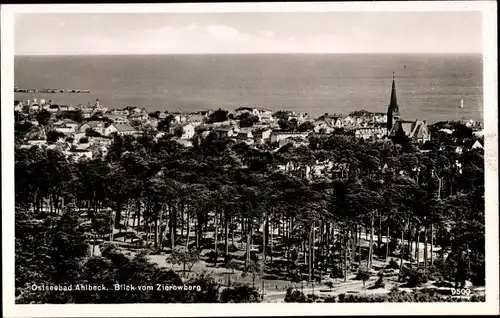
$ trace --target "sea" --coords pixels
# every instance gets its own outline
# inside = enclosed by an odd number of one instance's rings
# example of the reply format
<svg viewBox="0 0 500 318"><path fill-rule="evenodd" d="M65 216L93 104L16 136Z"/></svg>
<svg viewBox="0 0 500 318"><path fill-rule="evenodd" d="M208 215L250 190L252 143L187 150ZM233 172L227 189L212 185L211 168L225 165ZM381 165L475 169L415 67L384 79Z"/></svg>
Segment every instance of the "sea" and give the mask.
<svg viewBox="0 0 500 318"><path fill-rule="evenodd" d="M15 56L15 86L24 88L89 89L89 94L62 94L16 93L15 98L19 100L42 98L57 104L72 105L94 104L97 98L103 107L118 108L129 106L143 107L149 111L194 111L220 108L230 110L244 106L301 112L316 116L324 114L345 114L362 109L372 112L386 112L390 98L391 86L394 74L401 117L408 120L421 119L430 123L447 120L469 120L483 121L483 68L481 55L455 54L418 55L406 54L244 54L238 55L133 55L103 56L92 55L70 56ZM460 108L462 98L464 107Z"/></svg>

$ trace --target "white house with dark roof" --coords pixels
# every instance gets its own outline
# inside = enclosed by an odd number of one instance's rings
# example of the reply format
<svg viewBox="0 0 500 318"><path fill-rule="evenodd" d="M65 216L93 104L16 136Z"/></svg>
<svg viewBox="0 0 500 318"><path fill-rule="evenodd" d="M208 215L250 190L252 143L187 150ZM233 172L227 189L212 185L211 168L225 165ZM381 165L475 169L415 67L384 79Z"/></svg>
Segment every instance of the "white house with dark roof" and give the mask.
<svg viewBox="0 0 500 318"><path fill-rule="evenodd" d="M324 120L318 120L313 123L314 124L314 128L313 129L315 133L319 133L323 132L327 134L332 133L335 129L331 122L328 121L323 119Z"/></svg>
<svg viewBox="0 0 500 318"><path fill-rule="evenodd" d="M238 132L236 133L235 137L238 139L244 140L248 140L253 138L253 134L252 133L253 129L251 128L240 128Z"/></svg>
<svg viewBox="0 0 500 318"><path fill-rule="evenodd" d="M105 135L105 131L106 127L105 128L106 122L102 121L89 121L83 124L78 128L78 132L84 133L88 130L86 129L92 129L102 135Z"/></svg>
<svg viewBox="0 0 500 318"><path fill-rule="evenodd" d="M126 117L130 115L130 112L126 109L113 109L115 110L111 110L110 113L111 114L115 115L124 116Z"/></svg>
<svg viewBox="0 0 500 318"><path fill-rule="evenodd" d="M289 132L275 131L271 133L271 137L270 138L272 143L276 142L280 142L280 140L282 140L292 138L306 138L309 134L309 132Z"/></svg>
<svg viewBox="0 0 500 318"><path fill-rule="evenodd" d="M107 136L115 132L120 135L122 136L127 135L135 135L141 132L138 131L138 130L129 124L110 124L105 130L104 135Z"/></svg>
<svg viewBox="0 0 500 318"><path fill-rule="evenodd" d="M194 137L195 133L195 129L196 127L194 124L190 123L184 123L180 124L174 125L170 127L170 133L175 134L176 130L182 129L182 135L177 137L180 139L183 140L188 140Z"/></svg>
<svg viewBox="0 0 500 318"><path fill-rule="evenodd" d="M74 127L69 126L65 125L62 125L54 127L54 130L61 133L68 135L74 132L76 132L75 131Z"/></svg>
<svg viewBox="0 0 500 318"><path fill-rule="evenodd" d="M372 138L379 139L384 138L387 134L387 128L385 127L368 127L366 128L360 128L356 129L355 134L356 137L359 138L368 139Z"/></svg>
<svg viewBox="0 0 500 318"><path fill-rule="evenodd" d="M214 131L220 138L223 137L232 137L236 135L237 133L237 132L234 127L230 126L228 127L218 127L214 129Z"/></svg>
<svg viewBox="0 0 500 318"><path fill-rule="evenodd" d="M269 141L272 131L272 130L268 128L257 128L259 129L254 129L252 132L254 138L257 143L265 143L268 139Z"/></svg>

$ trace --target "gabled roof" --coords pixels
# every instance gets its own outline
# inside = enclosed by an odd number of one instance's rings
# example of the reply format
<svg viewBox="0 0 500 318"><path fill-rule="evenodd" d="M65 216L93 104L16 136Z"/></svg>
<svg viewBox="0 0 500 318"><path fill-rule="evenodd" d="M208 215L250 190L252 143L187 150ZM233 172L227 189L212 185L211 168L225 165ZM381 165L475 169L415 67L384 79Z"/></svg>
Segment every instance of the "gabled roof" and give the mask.
<svg viewBox="0 0 500 318"><path fill-rule="evenodd" d="M316 127L320 125L325 125L331 128L335 128L333 123L327 120L321 119L322 120L317 120L313 123L315 127Z"/></svg>
<svg viewBox="0 0 500 318"><path fill-rule="evenodd" d="M253 128L249 127L243 127L245 128L240 128L238 133L247 134L253 132Z"/></svg>
<svg viewBox="0 0 500 318"><path fill-rule="evenodd" d="M240 107L235 109L236 112L243 111L252 111L257 108L253 107Z"/></svg>
<svg viewBox="0 0 500 318"><path fill-rule="evenodd" d="M394 124L391 130L389 135L393 137L396 136L397 131L402 130L407 137L412 138L422 138L429 134L427 127L424 121L418 120L413 121L397 120Z"/></svg>
<svg viewBox="0 0 500 318"><path fill-rule="evenodd" d="M186 120L186 121L191 122L203 122L203 121L205 117L202 115L193 115L189 117Z"/></svg>
<svg viewBox="0 0 500 318"><path fill-rule="evenodd" d="M129 124L113 124L119 132L134 132L138 130L134 128L134 127Z"/></svg>
<svg viewBox="0 0 500 318"><path fill-rule="evenodd" d="M484 149L483 145L477 140L476 140L474 144L473 144L471 148L473 149L478 148Z"/></svg>
<svg viewBox="0 0 500 318"><path fill-rule="evenodd" d="M103 121L91 121L87 122L83 124L82 125L82 126L86 124L87 124L92 128L102 127L105 126L106 123Z"/></svg>
<svg viewBox="0 0 500 318"><path fill-rule="evenodd" d="M214 130L218 131L222 131L227 132L233 130L233 127L219 127Z"/></svg>

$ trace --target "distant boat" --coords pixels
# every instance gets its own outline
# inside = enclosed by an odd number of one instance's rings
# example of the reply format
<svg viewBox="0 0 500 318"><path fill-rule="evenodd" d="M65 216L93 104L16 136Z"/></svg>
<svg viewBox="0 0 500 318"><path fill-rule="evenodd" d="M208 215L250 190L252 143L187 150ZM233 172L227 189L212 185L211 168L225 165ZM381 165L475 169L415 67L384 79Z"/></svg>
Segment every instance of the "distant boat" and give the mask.
<svg viewBox="0 0 500 318"><path fill-rule="evenodd" d="M461 102L460 108L462 108L463 110L464 104L463 99L462 97Z"/></svg>

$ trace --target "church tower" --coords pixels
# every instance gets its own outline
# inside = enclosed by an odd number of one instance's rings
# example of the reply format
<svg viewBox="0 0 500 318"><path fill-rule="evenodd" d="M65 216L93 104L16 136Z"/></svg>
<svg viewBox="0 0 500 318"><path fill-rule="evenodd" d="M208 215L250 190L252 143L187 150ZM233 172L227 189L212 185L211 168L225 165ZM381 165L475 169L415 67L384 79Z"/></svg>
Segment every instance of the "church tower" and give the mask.
<svg viewBox="0 0 500 318"><path fill-rule="evenodd" d="M399 113L399 107L397 101L395 82L394 75L394 71L393 73L393 77L391 93L390 102L387 113L387 128L388 134L396 121L400 118Z"/></svg>

